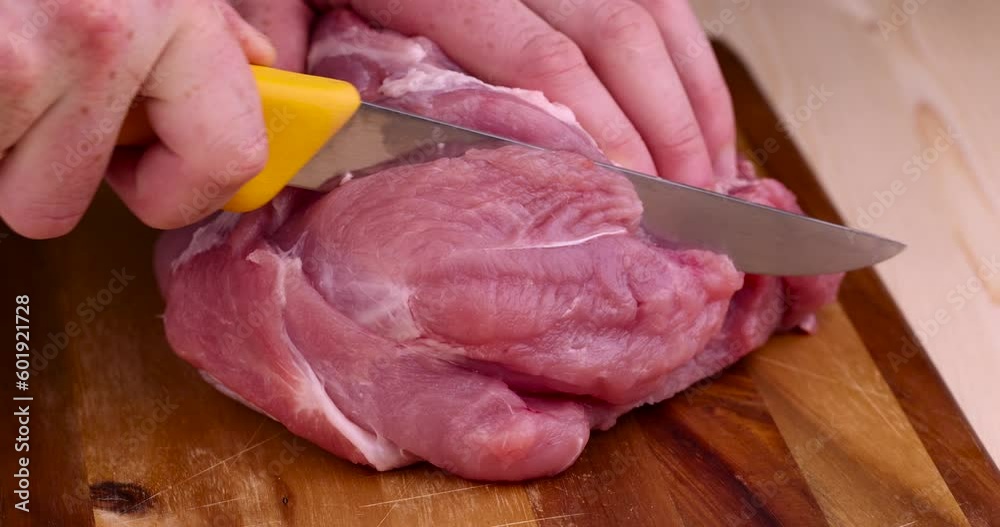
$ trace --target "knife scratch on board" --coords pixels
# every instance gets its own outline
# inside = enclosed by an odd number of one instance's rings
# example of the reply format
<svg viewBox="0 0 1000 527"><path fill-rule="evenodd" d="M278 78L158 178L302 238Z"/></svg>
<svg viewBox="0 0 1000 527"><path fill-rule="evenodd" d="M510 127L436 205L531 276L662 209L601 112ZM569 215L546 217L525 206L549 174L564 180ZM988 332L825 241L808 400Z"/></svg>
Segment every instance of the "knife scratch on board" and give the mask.
<svg viewBox="0 0 1000 527"><path fill-rule="evenodd" d="M526 520L494 525L490 527L508 527L532 523L539 523L544 521L582 516L587 513L575 513L573 514L569 514L533 519Z"/></svg>
<svg viewBox="0 0 1000 527"><path fill-rule="evenodd" d="M360 506L359 508L368 508L382 505L393 504L400 502L415 500L441 495L477 489L492 486L489 484L483 484L474 486L437 492L415 496L408 497L373 503Z"/></svg>
<svg viewBox="0 0 1000 527"><path fill-rule="evenodd" d="M887 414L885 414L868 394L868 392L861 388L860 384L855 380L846 366L840 364L840 368L856 387L855 391L859 392L865 401L872 410L877 413L890 429L899 437L905 437L894 421L890 420Z"/></svg>
<svg viewBox="0 0 1000 527"><path fill-rule="evenodd" d="M243 447L244 448L248 447L256 437L256 436L260 431L264 425L267 421L267 419L262 419L260 423Z"/></svg>
<svg viewBox="0 0 1000 527"><path fill-rule="evenodd" d="M854 391L862 391L869 395L887 399L891 397L888 394L867 390L862 387L857 383L846 383L831 376L822 375L805 369L797 367L776 359L762 356L755 356L754 360L777 366L784 369L819 380L848 387Z"/></svg>
<svg viewBox="0 0 1000 527"><path fill-rule="evenodd" d="M398 503L394 503L379 522L376 526L377 527L381 527L391 513L395 510L398 505Z"/></svg>
<svg viewBox="0 0 1000 527"><path fill-rule="evenodd" d="M253 450L285 433L285 431L281 431L267 438L228 457L223 459L200 471L178 482L168 485L166 488L151 495L140 503L144 503L179 486L208 472L226 463L241 456L246 453Z"/></svg>

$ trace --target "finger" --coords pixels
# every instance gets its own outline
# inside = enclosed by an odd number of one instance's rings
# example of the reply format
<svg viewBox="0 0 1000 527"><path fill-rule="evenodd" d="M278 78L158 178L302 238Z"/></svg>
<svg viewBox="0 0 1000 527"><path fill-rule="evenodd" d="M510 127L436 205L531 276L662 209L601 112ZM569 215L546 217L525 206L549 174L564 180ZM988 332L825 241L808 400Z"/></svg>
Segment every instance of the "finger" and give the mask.
<svg viewBox="0 0 1000 527"><path fill-rule="evenodd" d="M304 71L311 23L313 18L313 11L303 2L295 0L276 2L272 0L245 0L236 5L236 9L246 22L256 28L270 39L276 49L276 59L273 66L280 69L299 72Z"/></svg>
<svg viewBox="0 0 1000 527"><path fill-rule="evenodd" d="M52 61L58 58L51 56L42 48L23 36L23 28L29 22L32 12L28 3L17 2L4 8L13 10L0 17L0 34L7 35L7 42L0 46L0 119L0 152L4 152L15 144L36 120L66 92L69 84L67 75L54 76L49 73Z"/></svg>
<svg viewBox="0 0 1000 527"><path fill-rule="evenodd" d="M662 177L698 186L709 186L713 180L712 166L699 125L682 83L653 18L645 8L630 0L589 1L572 10L559 10L560 0L526 0L527 4L580 46L589 62L639 131L649 149Z"/></svg>
<svg viewBox="0 0 1000 527"><path fill-rule="evenodd" d="M147 108L151 123L160 142L140 152L123 149L113 158L109 171L109 182L133 212L149 225L161 228L172 228L194 222L222 206L241 185L261 171L267 157L267 145L259 94L243 53L235 39L227 32L223 21L209 13L212 8L206 5L181 27L167 46L142 92L149 97Z"/></svg>
<svg viewBox="0 0 1000 527"><path fill-rule="evenodd" d="M638 132L586 61L583 54L570 38L555 30L520 1L512 0L414 0L401 6L393 0L371 0L351 4L366 16L386 21L389 27L408 34L421 34L437 42L450 57L473 74L491 83L543 91L551 100L565 104L573 110L580 123L594 138L609 158L627 167L644 172L655 173L653 161Z"/></svg>
<svg viewBox="0 0 1000 527"><path fill-rule="evenodd" d="M16 147L4 158L0 167L0 214L13 230L29 238L50 238L68 233L80 220L101 181L113 148L117 122L105 117L96 118L87 113L96 106L90 97L73 96L63 99L46 112L19 141Z"/></svg>
<svg viewBox="0 0 1000 527"><path fill-rule="evenodd" d="M74 80L73 86L40 116L18 140L16 145L3 159L0 169L0 214L14 230L33 238L45 238L65 234L76 225L92 198L104 174L121 121L138 88L128 60L130 32L150 30L123 22L137 17L126 7L113 12L92 9L69 3L47 29L51 33L37 36L66 49L72 49L86 57L86 64L59 61L61 77ZM74 28L72 32L65 32L66 26Z"/></svg>
<svg viewBox="0 0 1000 527"><path fill-rule="evenodd" d="M715 169L716 174L730 176L736 172L736 128L732 100L717 60L699 21L686 0L663 1L649 0L636 0L646 7L655 19L673 59L695 114Z"/></svg>
<svg viewBox="0 0 1000 527"><path fill-rule="evenodd" d="M214 4L218 13L223 19L232 33L238 40L243 51L250 63L258 65L270 66L275 63L277 52L274 45L266 35L257 29L242 17L235 9L225 2L216 0Z"/></svg>

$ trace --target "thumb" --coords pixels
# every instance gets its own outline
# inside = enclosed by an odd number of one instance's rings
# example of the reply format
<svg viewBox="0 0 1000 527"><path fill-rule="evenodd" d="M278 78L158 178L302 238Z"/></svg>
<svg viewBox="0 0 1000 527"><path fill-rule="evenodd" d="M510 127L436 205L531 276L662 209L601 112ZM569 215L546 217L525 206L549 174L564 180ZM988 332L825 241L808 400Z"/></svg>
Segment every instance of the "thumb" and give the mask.
<svg viewBox="0 0 1000 527"><path fill-rule="evenodd" d="M277 56L276 48L265 34L255 28L242 18L239 13L224 0L217 0L215 4L216 10L225 21L230 31L237 39L244 53L251 64L266 66L271 66L275 63Z"/></svg>
<svg viewBox="0 0 1000 527"><path fill-rule="evenodd" d="M236 4L235 9L244 19L269 37L277 50L277 56L272 66L286 70L300 72L304 71L309 44L310 28L315 15L306 2L299 0L242 0Z"/></svg>

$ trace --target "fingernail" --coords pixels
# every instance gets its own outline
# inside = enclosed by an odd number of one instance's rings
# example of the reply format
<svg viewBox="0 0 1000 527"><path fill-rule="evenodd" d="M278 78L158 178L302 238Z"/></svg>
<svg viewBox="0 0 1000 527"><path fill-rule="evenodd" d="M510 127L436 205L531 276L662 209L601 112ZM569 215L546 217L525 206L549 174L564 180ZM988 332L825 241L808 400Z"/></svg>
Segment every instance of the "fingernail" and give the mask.
<svg viewBox="0 0 1000 527"><path fill-rule="evenodd" d="M650 159L648 162L637 162L633 156L627 156L624 154L616 152L604 152L611 164L617 167L623 168L640 172L648 175L655 176L659 175L656 167Z"/></svg>
<svg viewBox="0 0 1000 527"><path fill-rule="evenodd" d="M251 26L247 26L250 30L248 37L249 42L249 46L252 50L252 56L248 57L253 63L263 66L269 66L273 65L277 58L277 50L269 37L262 32Z"/></svg>

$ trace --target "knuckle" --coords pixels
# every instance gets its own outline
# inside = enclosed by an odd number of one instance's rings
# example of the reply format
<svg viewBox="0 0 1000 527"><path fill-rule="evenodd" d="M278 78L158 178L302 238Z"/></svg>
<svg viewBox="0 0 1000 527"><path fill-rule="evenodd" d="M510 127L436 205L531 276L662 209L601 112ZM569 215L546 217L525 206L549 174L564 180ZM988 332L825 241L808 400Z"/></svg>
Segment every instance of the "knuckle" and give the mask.
<svg viewBox="0 0 1000 527"><path fill-rule="evenodd" d="M696 155L704 150L704 143L701 129L698 123L692 119L687 119L681 124L673 127L658 135L656 139L651 141L650 147L657 152L671 152L674 157L684 157Z"/></svg>
<svg viewBox="0 0 1000 527"><path fill-rule="evenodd" d="M240 183L258 174L264 167L268 159L268 143L266 133L262 132L251 135L237 142L228 142L222 154L222 158L226 159L226 172L231 172Z"/></svg>
<svg viewBox="0 0 1000 527"><path fill-rule="evenodd" d="M521 66L519 73L527 78L542 81L565 77L570 77L580 73L588 68L584 55L577 45L569 38L559 32L544 32L525 39L520 56L525 58Z"/></svg>
<svg viewBox="0 0 1000 527"><path fill-rule="evenodd" d="M127 2L112 2L105 0L71 2L65 10L63 22L76 30L81 39L80 46L91 54L91 60L102 62L121 55L126 51L133 30L128 20Z"/></svg>
<svg viewBox="0 0 1000 527"><path fill-rule="evenodd" d="M5 99L9 98L16 101L23 101L35 92L43 84L46 67L37 53L30 49L16 49L11 46L0 46L0 77L3 81L0 85L0 93Z"/></svg>
<svg viewBox="0 0 1000 527"><path fill-rule="evenodd" d="M259 136L249 139L238 147L234 153L237 160L236 169L244 179L249 179L261 172L264 168L268 160L268 144L266 135L260 134Z"/></svg>
<svg viewBox="0 0 1000 527"><path fill-rule="evenodd" d="M268 159L268 143L266 133L262 131L239 138L227 137L215 142L213 146L208 149L209 155L198 171L198 179L203 181L203 185L214 185L226 192L234 191L247 181L262 171Z"/></svg>
<svg viewBox="0 0 1000 527"><path fill-rule="evenodd" d="M20 202L13 206L5 207L2 217L14 231L28 238L37 239L45 239L64 235L71 231L78 223L86 210L87 202L48 200L29 201L25 200Z"/></svg>
<svg viewBox="0 0 1000 527"><path fill-rule="evenodd" d="M616 152L637 152L642 150L643 142L636 132L633 129L632 131L623 133L617 133L602 135L601 140L604 149Z"/></svg>
<svg viewBox="0 0 1000 527"><path fill-rule="evenodd" d="M630 1L608 1L598 6L595 13L595 18L598 22L598 34L602 41L614 43L633 42L653 43L660 42L658 30L653 19L646 9L637 3Z"/></svg>
<svg viewBox="0 0 1000 527"><path fill-rule="evenodd" d="M637 130L628 118L623 115L607 119L605 125L599 129L592 131L592 135L604 148L619 151L625 149L631 149L643 144Z"/></svg>

